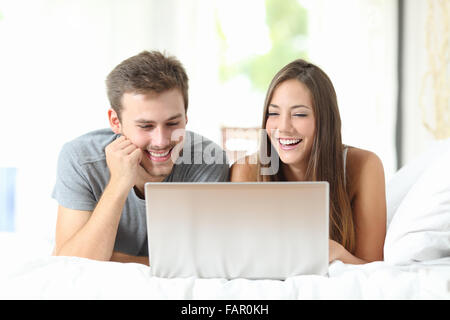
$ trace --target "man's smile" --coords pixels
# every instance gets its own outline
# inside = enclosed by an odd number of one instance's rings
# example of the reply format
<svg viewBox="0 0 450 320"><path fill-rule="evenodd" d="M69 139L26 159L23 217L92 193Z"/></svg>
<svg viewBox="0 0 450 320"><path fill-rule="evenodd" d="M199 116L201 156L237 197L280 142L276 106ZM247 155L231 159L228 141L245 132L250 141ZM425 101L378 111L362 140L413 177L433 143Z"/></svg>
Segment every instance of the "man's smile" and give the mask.
<svg viewBox="0 0 450 320"><path fill-rule="evenodd" d="M170 159L172 151L174 147L169 148L171 149L161 150L157 150L159 151L153 150L144 150L145 155L152 161L159 162L164 162Z"/></svg>

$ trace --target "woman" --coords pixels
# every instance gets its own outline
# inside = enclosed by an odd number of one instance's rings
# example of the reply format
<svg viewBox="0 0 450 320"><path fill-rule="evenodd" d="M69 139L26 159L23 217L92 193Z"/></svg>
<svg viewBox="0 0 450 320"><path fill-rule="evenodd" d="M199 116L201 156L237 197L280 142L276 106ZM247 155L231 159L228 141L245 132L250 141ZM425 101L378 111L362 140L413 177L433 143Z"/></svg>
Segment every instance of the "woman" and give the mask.
<svg viewBox="0 0 450 320"><path fill-rule="evenodd" d="M360 264L383 259L383 249L386 230L386 207L384 169L379 158L372 152L343 145L341 139L341 123L335 91L329 78L320 68L303 60L299 59L288 64L275 75L268 90L265 101L262 126L264 138L256 163L249 158L233 165L231 169L230 179L235 182L250 181L328 181L330 193L330 225L329 258L330 262L336 260L351 264ZM271 162L265 161L270 156Z"/></svg>

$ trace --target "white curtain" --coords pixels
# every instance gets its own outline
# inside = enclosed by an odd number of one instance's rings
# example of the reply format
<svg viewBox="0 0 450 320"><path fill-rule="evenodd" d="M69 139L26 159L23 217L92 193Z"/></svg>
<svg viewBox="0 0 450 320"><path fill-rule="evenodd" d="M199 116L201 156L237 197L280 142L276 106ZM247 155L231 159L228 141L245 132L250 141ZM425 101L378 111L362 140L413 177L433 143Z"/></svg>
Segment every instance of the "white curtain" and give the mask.
<svg viewBox="0 0 450 320"><path fill-rule="evenodd" d="M397 99L397 2L390 0L342 0L338 1L328 0L317 0L313 1L304 1L308 7L309 27L309 49L310 59L322 68L330 77L335 87L342 120L343 143L375 152L382 159L387 182L396 170L395 130Z"/></svg>
<svg viewBox="0 0 450 320"><path fill-rule="evenodd" d="M403 96L403 111L404 116L403 135L403 162L407 163L417 157L433 144L436 140L450 138L450 2L446 0L424 0L408 1L404 1L405 12L404 27L405 33L403 42L404 52L402 61L404 85Z"/></svg>

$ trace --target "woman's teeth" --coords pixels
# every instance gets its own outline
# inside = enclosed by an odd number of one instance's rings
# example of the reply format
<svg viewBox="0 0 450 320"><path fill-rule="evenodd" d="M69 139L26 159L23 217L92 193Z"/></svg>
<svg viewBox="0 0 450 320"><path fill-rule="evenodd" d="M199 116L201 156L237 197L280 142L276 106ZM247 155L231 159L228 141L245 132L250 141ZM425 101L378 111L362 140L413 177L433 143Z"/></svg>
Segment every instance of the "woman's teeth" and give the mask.
<svg viewBox="0 0 450 320"><path fill-rule="evenodd" d="M279 139L279 142L283 145L293 145L298 143L302 140L300 139Z"/></svg>

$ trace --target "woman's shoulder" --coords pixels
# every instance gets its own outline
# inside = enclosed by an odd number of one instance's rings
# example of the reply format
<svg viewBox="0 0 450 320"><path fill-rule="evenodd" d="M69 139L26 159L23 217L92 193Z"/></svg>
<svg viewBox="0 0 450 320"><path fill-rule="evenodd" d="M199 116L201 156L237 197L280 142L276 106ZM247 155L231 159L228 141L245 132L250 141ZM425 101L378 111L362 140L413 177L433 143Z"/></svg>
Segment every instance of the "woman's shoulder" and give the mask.
<svg viewBox="0 0 450 320"><path fill-rule="evenodd" d="M370 183L371 179L372 181L382 179L384 180L384 170L383 165L381 160L374 152L354 147L348 147L347 156L346 167L347 173L352 191L354 191L350 193L354 194L357 188L361 187L361 184Z"/></svg>
<svg viewBox="0 0 450 320"><path fill-rule="evenodd" d="M250 156L246 156L242 159L238 159L231 167L230 172L230 182L241 182L258 181L258 167L255 155Z"/></svg>
<svg viewBox="0 0 450 320"><path fill-rule="evenodd" d="M368 165L374 165L381 164L381 160L374 152L367 150L359 148L348 146L347 157L349 166L350 164L355 167L361 168Z"/></svg>

